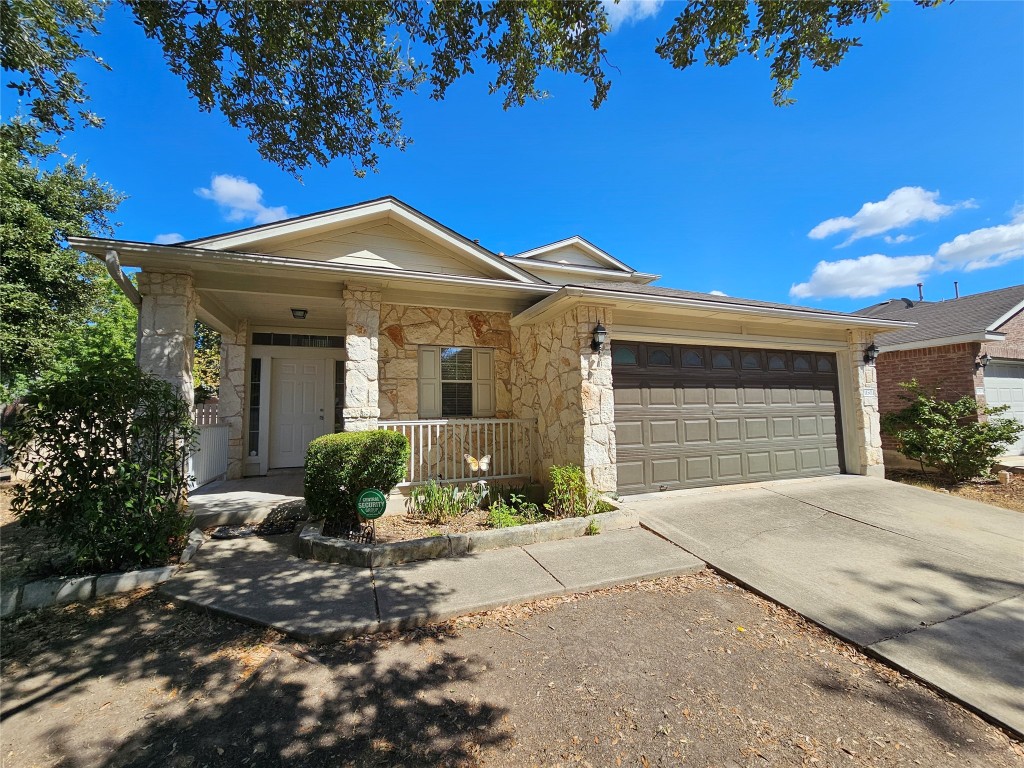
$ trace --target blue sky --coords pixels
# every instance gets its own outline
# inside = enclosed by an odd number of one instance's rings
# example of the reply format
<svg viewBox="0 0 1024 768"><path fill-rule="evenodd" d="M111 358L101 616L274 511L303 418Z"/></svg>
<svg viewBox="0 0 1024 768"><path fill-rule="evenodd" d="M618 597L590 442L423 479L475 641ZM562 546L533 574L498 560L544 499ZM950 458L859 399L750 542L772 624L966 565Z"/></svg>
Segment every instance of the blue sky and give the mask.
<svg viewBox="0 0 1024 768"><path fill-rule="evenodd" d="M93 109L107 119L103 130L80 130L67 138L62 149L87 162L93 172L130 196L118 213L118 237L148 241L174 232L188 239L248 225L256 219L300 214L392 194L493 250L512 254L578 233L639 270L663 274L662 285L846 310L899 294L914 297L921 278L928 299L951 298L954 279L969 294L1024 281L1024 2L960 2L930 10L897 1L884 21L857 28L864 42L833 72L806 72L793 93L798 103L785 109L772 106L767 63L741 60L724 69L674 70L653 53L656 38L672 24L673 3L623 7L616 31L608 38L612 90L603 108L593 111L586 86L571 77L546 77L550 98L507 113L488 91L486 75L464 79L438 104L422 96L402 102L406 131L415 141L405 152L382 151L379 173L356 179L347 160L305 172L301 183L260 158L243 133L232 129L218 113L200 114L180 80L166 70L157 44L147 40L118 5L113 6L95 47L114 71L85 70ZM243 178L256 188L216 176ZM14 102L5 92L5 115ZM243 195L230 207L227 194Z"/></svg>

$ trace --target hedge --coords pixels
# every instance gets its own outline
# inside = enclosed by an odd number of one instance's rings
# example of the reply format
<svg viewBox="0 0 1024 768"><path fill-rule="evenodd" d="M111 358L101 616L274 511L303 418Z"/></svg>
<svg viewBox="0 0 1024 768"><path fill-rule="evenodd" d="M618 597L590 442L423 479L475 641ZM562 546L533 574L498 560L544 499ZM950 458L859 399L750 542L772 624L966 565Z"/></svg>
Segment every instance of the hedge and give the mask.
<svg viewBox="0 0 1024 768"><path fill-rule="evenodd" d="M407 438L399 432L384 430L336 433L317 438L310 443L306 456L304 488L307 507L312 519L325 518L325 530L340 533L357 530L361 524L356 509L357 496L366 489L375 488L387 494L405 477L410 455L410 446Z"/></svg>

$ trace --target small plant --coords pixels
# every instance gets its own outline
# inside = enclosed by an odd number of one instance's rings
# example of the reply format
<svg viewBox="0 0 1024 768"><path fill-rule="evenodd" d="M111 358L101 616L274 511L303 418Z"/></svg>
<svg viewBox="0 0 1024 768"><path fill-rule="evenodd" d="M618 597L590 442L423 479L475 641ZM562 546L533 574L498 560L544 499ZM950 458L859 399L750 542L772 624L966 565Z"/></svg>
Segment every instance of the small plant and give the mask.
<svg viewBox="0 0 1024 768"><path fill-rule="evenodd" d="M14 491L13 510L25 524L45 527L73 556L73 570L79 572L114 571L165 564L182 550L191 520L185 512L189 458L195 434L190 405L180 398L170 385L140 371L133 363L113 360L84 365L73 378L39 382L26 398L26 406L7 435L17 466L32 478Z"/></svg>
<svg viewBox="0 0 1024 768"><path fill-rule="evenodd" d="M900 396L909 404L903 410L882 416L882 430L895 439L899 451L922 466L935 468L947 480L958 483L989 474L994 461L1024 429L1024 425L1012 419L992 417L1005 412L1009 406L981 408L973 397L965 396L952 401L942 400L924 390L916 380L899 384L906 392ZM979 420L979 416L987 416L986 420Z"/></svg>
<svg viewBox="0 0 1024 768"><path fill-rule="evenodd" d="M412 513L422 517L432 524L444 524L464 514L478 506L481 496L480 492L473 484L460 489L453 485L444 485L431 478L427 483L414 489L411 494Z"/></svg>
<svg viewBox="0 0 1024 768"><path fill-rule="evenodd" d="M511 527L539 522L543 517L537 505L527 501L524 495L509 494L507 501L500 496L493 499L489 508L487 520L488 526L494 528L504 528Z"/></svg>
<svg viewBox="0 0 1024 768"><path fill-rule="evenodd" d="M591 518L583 534L587 536L592 536L600 534L600 528L596 521L592 518Z"/></svg>
<svg viewBox="0 0 1024 768"><path fill-rule="evenodd" d="M305 466L305 496L311 519L325 518L325 531L329 534L342 534L359 529L361 523L356 510L356 500L362 491L373 488L387 494L405 477L410 453L409 440L401 433L385 430L329 434L313 440L307 450Z"/></svg>
<svg viewBox="0 0 1024 768"><path fill-rule="evenodd" d="M583 517L602 511L601 506L608 507L600 498L598 492L589 486L583 470L579 467L568 465L562 466L556 465L551 467L549 474L551 488L545 508L556 518Z"/></svg>

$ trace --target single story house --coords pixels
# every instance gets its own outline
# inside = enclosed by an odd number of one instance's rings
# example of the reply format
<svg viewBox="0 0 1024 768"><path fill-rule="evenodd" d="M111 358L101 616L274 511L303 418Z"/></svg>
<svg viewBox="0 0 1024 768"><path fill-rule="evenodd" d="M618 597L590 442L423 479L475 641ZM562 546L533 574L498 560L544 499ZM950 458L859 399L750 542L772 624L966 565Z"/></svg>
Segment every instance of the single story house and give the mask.
<svg viewBox="0 0 1024 768"><path fill-rule="evenodd" d="M73 246L100 259L139 305L139 364L192 396L193 321L197 317L223 334L220 419L229 426L227 477L262 475L280 468L302 466L309 440L335 430L394 429L409 435L413 452L408 480L498 478L544 480L551 464L579 464L597 489L629 493L835 473L882 474L882 460L874 370L864 356L876 333L904 327L899 321L656 287L656 275L639 272L578 236L510 256L492 252L391 196L173 245L95 238L70 238ZM472 470L464 455L492 457L486 469ZM136 289L123 277L122 267L140 267Z"/></svg>
<svg viewBox="0 0 1024 768"><path fill-rule="evenodd" d="M916 378L925 387L939 390L949 399L966 395L974 397L983 405L1011 407L1006 414L1024 423L1024 284L936 302L893 299L859 310L858 314L868 317L915 322L915 326L878 334L875 339L880 351L876 363L881 414L905 408L899 384ZM1009 455L1024 455L1023 437L1007 450ZM886 437L883 442L887 452L893 447Z"/></svg>

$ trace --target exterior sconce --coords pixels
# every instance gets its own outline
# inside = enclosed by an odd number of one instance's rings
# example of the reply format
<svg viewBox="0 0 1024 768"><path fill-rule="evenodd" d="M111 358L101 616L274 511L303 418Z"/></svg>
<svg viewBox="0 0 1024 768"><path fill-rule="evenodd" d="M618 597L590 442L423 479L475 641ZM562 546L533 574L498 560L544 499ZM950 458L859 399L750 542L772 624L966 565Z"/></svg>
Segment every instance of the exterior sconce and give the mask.
<svg viewBox="0 0 1024 768"><path fill-rule="evenodd" d="M874 364L878 356L880 351L876 344L873 341L870 346L865 349L863 360L867 364Z"/></svg>
<svg viewBox="0 0 1024 768"><path fill-rule="evenodd" d="M984 369L993 358L987 353L983 353L977 358L975 362L975 369L976 371Z"/></svg>
<svg viewBox="0 0 1024 768"><path fill-rule="evenodd" d="M308 309L298 308L292 308L291 313L294 319L301 320L306 319L308 313Z"/></svg>
<svg viewBox="0 0 1024 768"><path fill-rule="evenodd" d="M591 346L592 351L597 352L601 350L607 339L607 332L603 325L599 321L595 328L594 328Z"/></svg>

